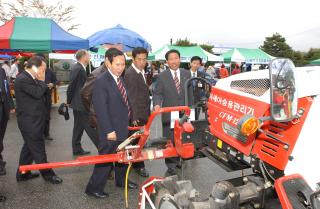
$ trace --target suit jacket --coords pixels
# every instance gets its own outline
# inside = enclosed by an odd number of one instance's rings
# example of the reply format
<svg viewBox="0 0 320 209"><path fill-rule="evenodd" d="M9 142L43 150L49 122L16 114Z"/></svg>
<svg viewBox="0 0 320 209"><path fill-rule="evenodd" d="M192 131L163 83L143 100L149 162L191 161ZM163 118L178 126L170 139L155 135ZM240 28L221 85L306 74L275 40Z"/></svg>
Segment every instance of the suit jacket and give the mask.
<svg viewBox="0 0 320 209"><path fill-rule="evenodd" d="M104 63L103 65L91 72L91 73L88 77L83 87L80 92L82 103L84 107L89 113L89 122L90 126L95 128L97 127L97 123L96 114L94 111L92 104L92 100L93 86L96 79L96 78L104 72L107 71L107 68Z"/></svg>
<svg viewBox="0 0 320 209"><path fill-rule="evenodd" d="M45 82L33 79L31 75L28 72L24 71L19 74L15 80L14 85L15 94L16 98L16 108L18 124L20 130L25 132L29 132L39 134L43 134L44 120L45 122L47 111L46 113L45 95L47 88Z"/></svg>
<svg viewBox="0 0 320 209"><path fill-rule="evenodd" d="M45 83L47 84L51 83L55 86L51 89L50 90L47 86L47 90L45 95L47 108L47 111L50 113L51 109L52 101L52 92L54 87L55 89L57 82L58 82L56 77L53 71L49 68L47 68L45 72ZM49 113L48 116L49 117L50 117L50 115Z"/></svg>
<svg viewBox="0 0 320 209"><path fill-rule="evenodd" d="M94 82L98 76L102 74L103 72L107 71L107 68L104 63L103 65L102 65L93 71L91 73L87 78L85 83L82 88L80 92L82 103L84 107L87 111L91 111L92 109L92 96L93 86Z"/></svg>
<svg viewBox="0 0 320 209"><path fill-rule="evenodd" d="M125 103L116 82L110 73L107 71L98 76L94 83L93 90L92 100L94 111L96 112L98 124L98 129L99 133L100 143L106 142L107 134L115 131L117 136L117 141L122 141L126 139L128 135L128 126L129 122L127 105Z"/></svg>
<svg viewBox="0 0 320 209"><path fill-rule="evenodd" d="M125 84L127 88L128 95L132 112L132 119L133 121L138 120L145 122L143 123L147 122L148 118L150 114L150 103L151 103L150 99L149 88L145 81L144 82L143 76L141 73L137 73L135 69L131 66L126 70L124 78L125 82Z"/></svg>
<svg viewBox="0 0 320 209"><path fill-rule="evenodd" d="M186 105L190 106L193 104L193 100L192 91L191 85L189 86L188 91L189 104L185 104L185 92L184 85L187 79L188 80L191 76L191 72L183 69L180 69L180 94L178 94L173 77L170 70L163 71L163 72L159 74L153 97L153 104L154 106L159 105L163 107L167 107L182 106ZM162 121L165 122L170 122L170 113L166 113L162 115Z"/></svg>
<svg viewBox="0 0 320 209"><path fill-rule="evenodd" d="M10 92L9 82L8 82L6 74L4 69L2 68L0 68L0 93L1 91L0 98L0 108L1 110L0 115L0 119L4 119L8 120L10 115L10 109L13 109L14 107L13 99L12 98ZM2 110L3 107L3 112Z"/></svg>
<svg viewBox="0 0 320 209"><path fill-rule="evenodd" d="M87 75L85 70L81 64L79 62L72 67L70 74L70 82L67 91L67 103L71 105L69 106L75 110L81 111L85 111L85 109L82 103L80 92L87 78Z"/></svg>

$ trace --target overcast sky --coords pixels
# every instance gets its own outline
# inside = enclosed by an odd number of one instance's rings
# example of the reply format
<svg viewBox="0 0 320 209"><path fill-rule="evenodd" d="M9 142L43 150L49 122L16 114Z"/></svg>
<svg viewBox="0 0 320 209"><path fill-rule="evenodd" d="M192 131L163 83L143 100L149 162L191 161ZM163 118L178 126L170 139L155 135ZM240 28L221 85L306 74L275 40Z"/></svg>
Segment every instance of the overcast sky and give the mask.
<svg viewBox="0 0 320 209"><path fill-rule="evenodd" d="M154 51L163 45L169 43L170 38L176 39L188 37L192 42L212 44L216 46L239 47L247 47L252 48L262 45L265 37L277 32L286 37L288 43L296 50L307 50L311 47L316 47L320 48L320 0L293 0L289 1L281 0L112 0L62 0L67 5L74 5L76 10L74 23L81 23L78 29L71 33L86 38L97 31L120 24L138 33L148 40ZM57 2L54 0L44 0L49 3Z"/></svg>

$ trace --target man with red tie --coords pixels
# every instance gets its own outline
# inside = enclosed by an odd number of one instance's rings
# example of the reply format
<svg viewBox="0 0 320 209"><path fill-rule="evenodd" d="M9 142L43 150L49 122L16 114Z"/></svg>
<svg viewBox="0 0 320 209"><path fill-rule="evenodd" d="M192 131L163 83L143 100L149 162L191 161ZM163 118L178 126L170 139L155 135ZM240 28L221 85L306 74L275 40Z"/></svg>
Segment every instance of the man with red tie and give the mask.
<svg viewBox="0 0 320 209"><path fill-rule="evenodd" d="M172 107L177 106L192 105L192 89L191 84L188 90L189 104L185 104L185 95L186 93L184 87L185 82L191 77L191 72L180 68L180 55L179 51L175 50L169 50L165 55L166 60L169 67L169 70L164 71L159 74L156 87L153 96L153 101L154 109L157 110L161 107ZM163 132L163 136L167 138L173 140L173 132L170 128L170 122L171 120L170 113L164 113L162 116ZM168 168L168 174L172 175L176 174L176 167L179 167L178 158L166 158L165 161Z"/></svg>
<svg viewBox="0 0 320 209"><path fill-rule="evenodd" d="M92 101L94 110L97 116L97 121L99 136L99 155L116 153L117 146L121 143L128 137L128 126L132 113L129 103L127 92L122 78L120 77L125 68L125 57L122 51L112 49L111 53L107 53L108 70L97 77L94 83L93 90ZM90 179L85 192L87 194L96 198L107 198L109 194L104 192L104 188L113 166L112 162L104 164L99 164L95 165L93 173ZM115 163L114 169L115 173L115 183L117 187L125 187L125 174L127 166L124 164ZM128 188L133 189L137 188L136 184L130 181L128 182Z"/></svg>

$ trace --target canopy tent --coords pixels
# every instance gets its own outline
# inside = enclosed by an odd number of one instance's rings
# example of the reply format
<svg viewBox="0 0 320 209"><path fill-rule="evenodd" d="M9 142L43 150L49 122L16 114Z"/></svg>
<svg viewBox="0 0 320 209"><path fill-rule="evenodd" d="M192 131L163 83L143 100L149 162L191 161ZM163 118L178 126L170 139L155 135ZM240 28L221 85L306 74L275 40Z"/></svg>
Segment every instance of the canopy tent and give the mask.
<svg viewBox="0 0 320 209"><path fill-rule="evenodd" d="M90 45L90 47L94 47L100 45L107 44L111 45L115 45L123 51L125 52L132 51L132 49L138 47L142 47L148 50L149 51L151 50L151 46L142 36L135 32L131 30L125 28L119 24L117 26L99 31L93 34L89 37L88 38Z"/></svg>
<svg viewBox="0 0 320 209"><path fill-rule="evenodd" d="M0 27L0 49L15 51L59 51L68 50L89 49L89 41L75 36L65 31L56 23L53 20L46 18L15 17L14 18Z"/></svg>
<svg viewBox="0 0 320 209"><path fill-rule="evenodd" d="M320 59L315 59L317 60L313 60L308 63L311 65L320 65Z"/></svg>
<svg viewBox="0 0 320 209"><path fill-rule="evenodd" d="M235 48L233 49L232 49L221 55L223 56L224 62L244 62L254 64L268 64L274 57L266 53L260 49L255 49L239 48Z"/></svg>
<svg viewBox="0 0 320 209"><path fill-rule="evenodd" d="M181 62L190 62L190 61L193 56L197 56L201 57L204 62L211 61L215 61L220 62L218 61L223 61L223 58L219 56L214 55L204 50L199 46L180 46L170 45L166 45L161 48L155 52L150 54L148 57L149 60L165 60L165 55L167 51L174 49L179 51L181 56Z"/></svg>

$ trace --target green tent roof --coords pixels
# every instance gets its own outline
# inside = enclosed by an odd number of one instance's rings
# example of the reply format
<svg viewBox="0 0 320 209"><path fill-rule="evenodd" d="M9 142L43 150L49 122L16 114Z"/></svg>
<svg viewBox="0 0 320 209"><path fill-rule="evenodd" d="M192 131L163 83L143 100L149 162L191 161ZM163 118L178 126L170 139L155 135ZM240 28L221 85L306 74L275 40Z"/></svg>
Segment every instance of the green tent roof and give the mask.
<svg viewBox="0 0 320 209"><path fill-rule="evenodd" d="M310 64L315 65L320 65L320 59L315 59L317 60L310 61Z"/></svg>
<svg viewBox="0 0 320 209"><path fill-rule="evenodd" d="M189 62L190 60L193 56L197 56L201 57L204 61L222 61L222 58L220 57L209 53L204 50L199 46L183 46L169 45L165 45L153 53L150 53L148 57L149 60L165 60L165 53L170 50L174 49L179 51L181 56L181 62Z"/></svg>
<svg viewBox="0 0 320 209"><path fill-rule="evenodd" d="M254 63L258 63L262 64L270 62L273 58L273 57L260 49L256 49L240 48L235 48L233 49L232 49L222 55L224 59L225 62L241 62Z"/></svg>

